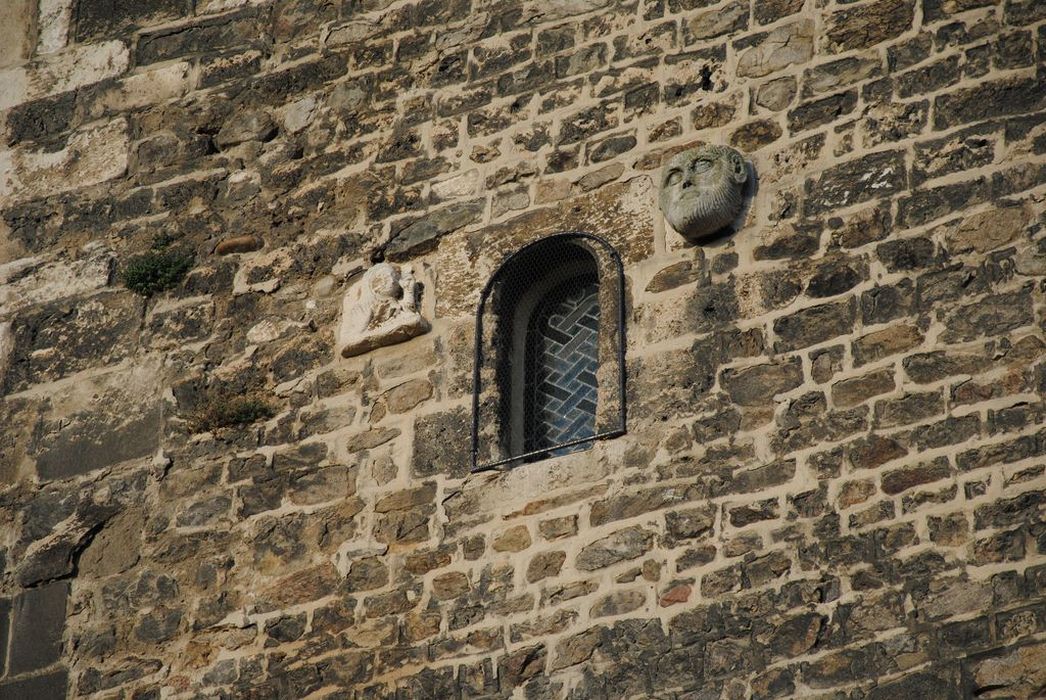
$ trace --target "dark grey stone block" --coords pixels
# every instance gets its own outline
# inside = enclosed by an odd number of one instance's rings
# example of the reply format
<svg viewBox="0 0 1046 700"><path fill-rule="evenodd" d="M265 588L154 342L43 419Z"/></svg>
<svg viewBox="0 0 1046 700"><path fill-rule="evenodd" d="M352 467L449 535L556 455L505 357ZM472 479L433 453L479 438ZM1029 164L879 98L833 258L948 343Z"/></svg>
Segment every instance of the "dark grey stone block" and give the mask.
<svg viewBox="0 0 1046 700"><path fill-rule="evenodd" d="M8 681L0 683L0 700L65 700L67 694L68 680L68 671L63 668L44 675L21 679Z"/></svg>
<svg viewBox="0 0 1046 700"><path fill-rule="evenodd" d="M158 446L162 420L159 405L145 406L140 413L116 414L100 418L96 415L84 414L78 415L41 451L37 460L37 471L42 479L63 479L129 460L143 457L153 453Z"/></svg>
<svg viewBox="0 0 1046 700"><path fill-rule="evenodd" d="M57 582L24 591L14 600L10 639L9 674L13 675L45 668L60 659L66 611L66 605L70 587L68 582ZM20 697L38 697L33 695L24 695Z"/></svg>

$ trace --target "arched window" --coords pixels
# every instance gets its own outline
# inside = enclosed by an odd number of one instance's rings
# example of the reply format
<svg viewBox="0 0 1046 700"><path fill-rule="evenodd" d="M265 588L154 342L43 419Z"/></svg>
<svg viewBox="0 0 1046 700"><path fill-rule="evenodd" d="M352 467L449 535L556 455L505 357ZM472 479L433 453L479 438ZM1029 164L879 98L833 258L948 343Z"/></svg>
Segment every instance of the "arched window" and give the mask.
<svg viewBox="0 0 1046 700"><path fill-rule="evenodd" d="M623 273L619 256L607 242L591 234L577 232L552 235L522 248L502 263L483 290L477 315L473 405L473 469L478 470L521 463L584 449L594 440L621 434L625 430L623 349L624 345Z"/></svg>

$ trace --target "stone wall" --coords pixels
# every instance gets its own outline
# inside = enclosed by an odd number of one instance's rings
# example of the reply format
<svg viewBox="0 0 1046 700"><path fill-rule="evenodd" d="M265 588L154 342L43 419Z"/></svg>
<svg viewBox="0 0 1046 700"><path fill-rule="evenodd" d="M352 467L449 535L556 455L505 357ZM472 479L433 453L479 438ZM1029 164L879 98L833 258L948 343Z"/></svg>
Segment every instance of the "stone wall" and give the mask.
<svg viewBox="0 0 1046 700"><path fill-rule="evenodd" d="M1046 232L1046 4L1035 0L418 0L5 0L0 15L0 553L0 697L185 698L776 698L1041 697L1046 691ZM585 451L504 471L468 475L473 313L483 284L504 256L546 233L577 229L603 235L622 253L627 280L628 433ZM747 152L758 178L743 227L703 247L690 246L666 227L656 205L659 167L666 156L697 142L729 143ZM374 259L411 262L433 330L408 342L342 360L333 342L345 288ZM147 250L192 256L192 269L172 289L143 296L127 286Z"/></svg>

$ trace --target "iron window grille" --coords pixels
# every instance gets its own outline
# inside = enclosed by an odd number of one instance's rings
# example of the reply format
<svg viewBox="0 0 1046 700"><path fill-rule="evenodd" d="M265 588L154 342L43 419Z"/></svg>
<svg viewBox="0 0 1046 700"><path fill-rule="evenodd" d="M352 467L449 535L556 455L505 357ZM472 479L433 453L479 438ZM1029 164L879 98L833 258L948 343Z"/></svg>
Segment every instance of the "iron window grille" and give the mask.
<svg viewBox="0 0 1046 700"><path fill-rule="evenodd" d="M619 254L606 240L586 232L563 232L537 240L516 251L501 263L481 292L476 318L472 413L472 468L474 472L515 465L582 449L594 441L622 435L626 428L625 385L625 293L623 267Z"/></svg>

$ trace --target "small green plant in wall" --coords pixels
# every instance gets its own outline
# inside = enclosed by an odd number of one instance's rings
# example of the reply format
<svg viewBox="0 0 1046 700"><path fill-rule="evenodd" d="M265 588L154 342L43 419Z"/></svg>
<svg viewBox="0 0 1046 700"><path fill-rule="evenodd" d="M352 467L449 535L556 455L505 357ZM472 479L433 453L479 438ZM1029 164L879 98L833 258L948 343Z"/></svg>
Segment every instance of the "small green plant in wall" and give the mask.
<svg viewBox="0 0 1046 700"><path fill-rule="evenodd" d="M121 274L123 284L129 289L145 297L149 297L176 287L182 280L193 264L193 257L191 253L173 248L169 237L158 237L149 251L131 258L126 264Z"/></svg>

